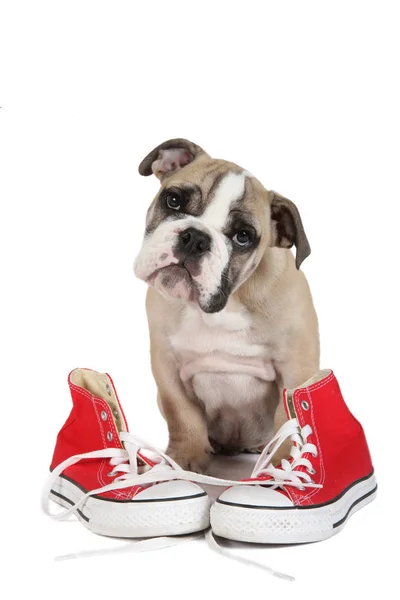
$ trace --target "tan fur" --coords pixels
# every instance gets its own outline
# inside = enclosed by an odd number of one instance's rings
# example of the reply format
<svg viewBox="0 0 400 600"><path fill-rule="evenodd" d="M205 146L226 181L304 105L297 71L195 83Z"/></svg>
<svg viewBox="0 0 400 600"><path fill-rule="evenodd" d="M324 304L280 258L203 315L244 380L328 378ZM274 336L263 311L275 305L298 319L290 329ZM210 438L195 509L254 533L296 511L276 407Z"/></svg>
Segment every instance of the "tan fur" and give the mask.
<svg viewBox="0 0 400 600"><path fill-rule="evenodd" d="M319 371L319 339L317 318L308 284L302 271L296 269L294 257L289 249L273 247L276 240L275 226L270 217L272 196L255 177L247 180L245 201L262 226L262 237L254 258L255 268L248 278L232 294L226 310L244 311L251 316L251 343L267 345L269 358L276 372L276 381L271 383L265 403L267 407L275 410L277 398L282 398L282 389L296 387ZM168 423L170 440L167 452L184 467L202 471L206 469L212 450L206 416L202 405L191 388L181 381L179 358L170 343L170 336L180 329L183 316L184 304L168 300L150 287L147 296L147 312L150 331L152 368L158 389L158 399L161 411ZM177 185L186 180L200 185L207 198L216 178L229 170L243 171L239 167L229 162L212 159L207 154L201 154L198 158L181 170L163 179L163 185ZM281 400L275 414L275 428L279 427L286 418Z"/></svg>

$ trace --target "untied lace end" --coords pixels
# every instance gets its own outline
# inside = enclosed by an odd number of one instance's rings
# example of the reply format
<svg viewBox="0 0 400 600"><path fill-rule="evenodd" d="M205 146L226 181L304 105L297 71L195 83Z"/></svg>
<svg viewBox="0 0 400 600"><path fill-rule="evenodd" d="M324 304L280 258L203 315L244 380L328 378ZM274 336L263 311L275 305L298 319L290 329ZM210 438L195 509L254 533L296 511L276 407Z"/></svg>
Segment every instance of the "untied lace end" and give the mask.
<svg viewBox="0 0 400 600"><path fill-rule="evenodd" d="M102 549L90 551L83 551L71 554L56 556L54 560L58 562L80 558L89 558L106 555L115 554L122 554L134 552L142 552L153 551L187 543L203 537L203 532L200 533L177 537L159 536L161 537L151 538L134 541L119 547L108 549Z"/></svg>
<svg viewBox="0 0 400 600"><path fill-rule="evenodd" d="M263 570L278 578L283 579L287 581L295 581L294 577L290 575L276 570L260 562L256 561L240 556L234 554L228 550L221 547L216 540L210 527L210 529L206 532L205 537L209 548L221 555L245 565L255 567Z"/></svg>
<svg viewBox="0 0 400 600"><path fill-rule="evenodd" d="M107 555L116 554L122 554L134 552L144 552L157 550L175 546L200 539L204 536L209 548L220 555L233 560L249 567L255 567L267 572L276 577L290 582L295 581L294 577L290 575L274 569L260 562L249 559L239 556L220 546L216 540L210 527L205 534L203 532L179 537L161 537L148 539L132 542L116 548L87 551L64 555L56 556L54 561L59 562L81 558L90 558Z"/></svg>

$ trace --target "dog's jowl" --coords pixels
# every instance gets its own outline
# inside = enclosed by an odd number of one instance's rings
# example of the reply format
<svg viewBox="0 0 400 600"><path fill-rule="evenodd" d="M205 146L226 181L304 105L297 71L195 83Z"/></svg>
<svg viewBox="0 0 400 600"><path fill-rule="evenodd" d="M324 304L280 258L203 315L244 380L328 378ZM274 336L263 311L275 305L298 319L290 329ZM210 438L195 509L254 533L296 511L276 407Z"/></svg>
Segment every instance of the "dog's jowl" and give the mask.
<svg viewBox="0 0 400 600"><path fill-rule="evenodd" d="M157 384L159 406L168 423L170 439L168 453L184 467L194 470L205 470L212 452L255 450L269 441L275 427L279 427L286 414L277 403L281 389L295 387L319 370L319 340L317 319L308 285L299 265L311 252L299 213L293 202L276 193L266 190L253 175L232 163L212 158L197 145L185 139L174 139L163 143L148 154L139 167L139 172L145 176L154 174L160 179L161 188L148 209L143 244L135 263L135 274L148 284L147 311L150 331L152 369ZM295 258L289 249L296 246Z"/></svg>

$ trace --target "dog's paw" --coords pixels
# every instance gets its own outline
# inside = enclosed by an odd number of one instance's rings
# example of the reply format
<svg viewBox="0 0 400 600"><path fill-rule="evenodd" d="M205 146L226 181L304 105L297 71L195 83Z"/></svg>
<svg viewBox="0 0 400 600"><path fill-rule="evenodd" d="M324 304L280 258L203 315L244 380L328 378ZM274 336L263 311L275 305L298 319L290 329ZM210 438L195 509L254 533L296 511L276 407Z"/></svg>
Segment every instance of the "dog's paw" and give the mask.
<svg viewBox="0 0 400 600"><path fill-rule="evenodd" d="M170 446L168 448L166 453L184 469L190 471L201 473L206 473L211 458L212 450L211 448L197 448L177 446Z"/></svg>

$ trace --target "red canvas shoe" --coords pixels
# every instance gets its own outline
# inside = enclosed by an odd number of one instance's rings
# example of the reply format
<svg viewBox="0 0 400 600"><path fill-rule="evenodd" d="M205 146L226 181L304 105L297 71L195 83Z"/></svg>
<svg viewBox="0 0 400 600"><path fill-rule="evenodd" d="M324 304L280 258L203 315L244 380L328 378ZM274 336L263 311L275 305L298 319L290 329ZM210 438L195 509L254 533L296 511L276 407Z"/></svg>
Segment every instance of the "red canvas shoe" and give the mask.
<svg viewBox="0 0 400 600"><path fill-rule="evenodd" d="M48 512L49 498L68 509L55 518L64 518L73 512L86 527L96 534L120 537L145 537L177 535L203 530L209 526L209 499L204 490L188 479L192 474L183 471L172 459L129 433L126 420L111 378L107 375L86 369L74 369L68 379L74 407L58 436L51 466L51 473L43 497L44 510Z"/></svg>
<svg viewBox="0 0 400 600"><path fill-rule="evenodd" d="M222 494L211 509L211 524L214 533L229 539L248 542L285 544L319 541L338 533L344 526L350 516L375 498L377 487L367 443L362 426L352 415L344 402L337 380L330 370L320 372L297 389L284 391L284 404L288 420L261 454L247 485L231 487ZM289 460L283 459L278 467L271 466L273 455L289 437L293 443Z"/></svg>

